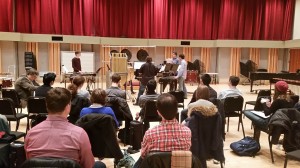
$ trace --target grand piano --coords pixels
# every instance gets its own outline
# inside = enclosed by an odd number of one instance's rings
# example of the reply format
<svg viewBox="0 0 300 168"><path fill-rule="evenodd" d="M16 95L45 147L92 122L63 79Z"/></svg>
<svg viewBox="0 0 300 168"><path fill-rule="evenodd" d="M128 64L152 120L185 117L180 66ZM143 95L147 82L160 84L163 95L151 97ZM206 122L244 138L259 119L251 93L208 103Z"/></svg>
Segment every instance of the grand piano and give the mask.
<svg viewBox="0 0 300 168"><path fill-rule="evenodd" d="M257 80L269 80L270 82L270 90L271 88L271 84L275 82L273 79L275 78L278 79L296 80L300 80L300 73L277 73L259 72L250 72L249 76L250 78L250 92L253 92L253 82Z"/></svg>

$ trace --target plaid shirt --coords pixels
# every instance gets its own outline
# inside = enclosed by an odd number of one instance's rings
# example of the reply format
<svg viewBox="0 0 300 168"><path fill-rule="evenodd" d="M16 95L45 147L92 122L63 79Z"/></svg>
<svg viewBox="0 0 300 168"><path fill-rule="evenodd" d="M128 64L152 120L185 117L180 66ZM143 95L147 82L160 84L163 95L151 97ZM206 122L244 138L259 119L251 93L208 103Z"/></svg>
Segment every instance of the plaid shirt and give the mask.
<svg viewBox="0 0 300 168"><path fill-rule="evenodd" d="M142 142L141 157L143 158L151 151L164 151L185 150L190 150L191 144L191 132L189 128L183 125L179 124L177 120L173 119L174 120L164 120L157 126L147 131L146 132Z"/></svg>

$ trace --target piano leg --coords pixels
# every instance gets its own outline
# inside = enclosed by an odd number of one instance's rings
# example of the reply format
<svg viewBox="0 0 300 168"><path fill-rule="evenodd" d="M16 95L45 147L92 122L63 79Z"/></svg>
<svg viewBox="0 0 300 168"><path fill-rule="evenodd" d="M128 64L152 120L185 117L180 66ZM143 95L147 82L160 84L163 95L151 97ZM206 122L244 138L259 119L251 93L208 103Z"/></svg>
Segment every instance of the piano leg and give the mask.
<svg viewBox="0 0 300 168"><path fill-rule="evenodd" d="M253 82L255 81L251 80L250 81L250 92L253 92L252 88L253 90Z"/></svg>

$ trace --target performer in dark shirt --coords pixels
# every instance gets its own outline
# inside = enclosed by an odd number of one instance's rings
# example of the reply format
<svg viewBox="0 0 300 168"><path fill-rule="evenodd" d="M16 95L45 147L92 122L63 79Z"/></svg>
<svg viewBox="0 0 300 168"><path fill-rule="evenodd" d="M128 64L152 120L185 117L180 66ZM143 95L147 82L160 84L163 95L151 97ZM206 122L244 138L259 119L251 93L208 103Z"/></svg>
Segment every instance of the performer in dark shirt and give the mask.
<svg viewBox="0 0 300 168"><path fill-rule="evenodd" d="M138 101L140 96L143 95L144 92L147 84L149 80L154 79L157 73L157 69L156 68L152 63L152 59L149 55L146 59L146 63L142 65L139 71L139 72L142 76L140 83L140 85L137 99L135 105L138 105Z"/></svg>
<svg viewBox="0 0 300 168"><path fill-rule="evenodd" d="M80 74L81 70L81 59L80 61L81 52L77 51L75 52L75 56L72 60L72 63L73 71L77 73L79 72Z"/></svg>

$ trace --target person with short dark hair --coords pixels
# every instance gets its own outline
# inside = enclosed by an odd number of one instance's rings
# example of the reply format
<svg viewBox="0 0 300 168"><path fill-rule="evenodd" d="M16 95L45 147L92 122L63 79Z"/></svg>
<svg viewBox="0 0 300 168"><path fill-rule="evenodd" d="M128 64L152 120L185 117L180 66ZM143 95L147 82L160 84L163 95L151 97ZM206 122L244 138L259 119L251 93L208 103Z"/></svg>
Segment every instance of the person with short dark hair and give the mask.
<svg viewBox="0 0 300 168"><path fill-rule="evenodd" d="M156 90L157 83L156 82L154 79L152 79L148 81L146 88L146 94L141 96L140 95L139 104L140 108L141 106L141 111L136 113L136 120L138 120L140 116L143 116L144 114L145 108L144 110L145 104L148 101L153 101L157 99L159 95L160 94L157 94L155 90ZM147 128L149 127L149 123L145 124Z"/></svg>
<svg viewBox="0 0 300 168"><path fill-rule="evenodd" d="M118 120L117 120L113 110L109 107L105 107L106 101L106 96L107 96L105 91L99 88L94 90L93 89L90 100L92 104L90 107L83 108L80 113L80 117L82 117L85 115L93 113L106 114L112 116L116 123L116 127L119 127L119 123Z"/></svg>
<svg viewBox="0 0 300 168"><path fill-rule="evenodd" d="M174 51L172 53L172 63L175 64L179 64L179 59L177 57L177 53L178 52Z"/></svg>
<svg viewBox="0 0 300 168"><path fill-rule="evenodd" d="M81 59L80 61L81 52L77 51L75 52L75 56L72 60L72 64L73 72L78 73L82 72L81 71Z"/></svg>
<svg viewBox="0 0 300 168"><path fill-rule="evenodd" d="M241 91L236 88L236 87L238 84L240 79L238 78L240 77L235 76L231 76L229 77L229 81L228 83L229 89L224 90L219 93L218 98L218 99L222 100L226 98L226 97L241 96L243 95Z"/></svg>
<svg viewBox="0 0 300 168"><path fill-rule="evenodd" d="M178 89L179 91L183 91L184 93L184 97L186 100L187 96L187 90L185 84L185 80L187 76L187 62L185 60L185 56L184 54L180 54L179 57L180 67L178 71L177 76L174 78L178 79L178 84L179 88Z"/></svg>
<svg viewBox="0 0 300 168"><path fill-rule="evenodd" d="M178 150L189 151L191 146L191 132L189 128L183 125L178 123L176 119L178 104L176 99L172 94L166 93L159 96L157 100L157 109L158 114L163 118L160 124L151 129L147 130L144 136L141 149L141 156L134 166L135 168L139 167L146 155L152 151L171 151Z"/></svg>
<svg viewBox="0 0 300 168"><path fill-rule="evenodd" d="M47 93L51 88L52 90L52 85L53 85L55 81L56 75L56 74L51 72L49 73L44 74L43 79L43 85L38 87L35 91L35 96L42 97L46 97Z"/></svg>
<svg viewBox="0 0 300 168"><path fill-rule="evenodd" d="M201 74L200 81L200 85L204 85L208 87L209 91L209 100L212 101L217 98L217 93L210 85L211 80L211 76L208 74L203 74L202 76ZM194 92L191 100L190 103L192 103L196 101L196 94L197 88Z"/></svg>
<svg viewBox="0 0 300 168"><path fill-rule="evenodd" d="M85 82L85 78L84 77L80 75L75 75L77 76L73 77L72 83L76 85L78 89L78 90L77 94L84 97L89 98L90 98L90 94L87 90L83 90L82 88Z"/></svg>
<svg viewBox="0 0 300 168"><path fill-rule="evenodd" d="M87 133L81 128L72 124L67 121L67 117L70 111L71 93L67 89L63 88L52 88L48 93L46 97L46 101L48 114L47 119L34 127L27 133L24 146L26 153L27 159L38 157L68 158L77 162L84 168L106 168L105 164L99 161L95 163L94 157L92 153L91 146Z"/></svg>
<svg viewBox="0 0 300 168"><path fill-rule="evenodd" d="M35 81L37 78L39 74L34 68L29 68L31 69L27 70L26 75L25 77L21 77L16 80L14 86L17 93L20 99L21 103L21 104L23 108L27 106L27 101L28 97L32 96L34 91L38 88L39 84Z"/></svg>
<svg viewBox="0 0 300 168"><path fill-rule="evenodd" d="M139 71L142 77L140 81L140 85L137 99L135 105L138 105L139 99L141 95L143 95L147 84L149 80L154 79L157 73L157 69L156 69L155 65L152 64L152 57L148 56L147 55L146 62L146 63L142 65Z"/></svg>
<svg viewBox="0 0 300 168"><path fill-rule="evenodd" d="M107 89L106 90L107 95L110 96L116 96L120 97L124 99L126 99L126 92L121 89L120 90L120 85L121 77L118 73L114 73L111 78L112 84L110 85L112 86Z"/></svg>

